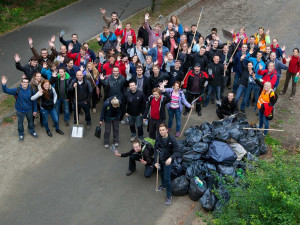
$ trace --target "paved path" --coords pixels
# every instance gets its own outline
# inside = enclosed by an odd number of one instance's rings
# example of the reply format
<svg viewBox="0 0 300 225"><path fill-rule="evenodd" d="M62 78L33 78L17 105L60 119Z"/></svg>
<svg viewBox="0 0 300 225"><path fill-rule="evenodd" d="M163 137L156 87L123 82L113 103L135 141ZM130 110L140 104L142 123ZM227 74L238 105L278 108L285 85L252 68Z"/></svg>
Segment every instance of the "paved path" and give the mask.
<svg viewBox="0 0 300 225"><path fill-rule="evenodd" d="M7 34L0 37L0 65L1 71L0 75L6 75L8 78L8 87L19 81L20 75L23 73L15 69L14 54L19 53L21 57L21 64L25 65L32 55L27 39L29 36L33 38L34 45L38 51L42 48L48 46L48 41L53 34L55 34L57 38L55 44L58 49L60 45L58 38L58 35L63 28L66 32L65 39L70 39L71 33L77 33L79 36L79 41L83 42L93 37L102 31L102 27L104 22L99 11L100 7L105 8L109 16L112 11L115 11L122 15L121 18L122 20L137 12L142 9L151 5L152 0L126 0L122 1L116 0L82 0L70 6L44 17Z"/></svg>

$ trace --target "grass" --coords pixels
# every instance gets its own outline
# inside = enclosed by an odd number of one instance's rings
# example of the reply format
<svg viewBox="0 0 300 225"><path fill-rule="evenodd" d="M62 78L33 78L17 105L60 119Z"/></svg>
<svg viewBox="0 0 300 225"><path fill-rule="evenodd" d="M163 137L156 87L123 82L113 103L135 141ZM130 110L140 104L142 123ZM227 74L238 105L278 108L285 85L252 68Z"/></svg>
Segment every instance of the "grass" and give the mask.
<svg viewBox="0 0 300 225"><path fill-rule="evenodd" d="M265 138L265 143L269 146L275 146L273 145L277 146L281 146L281 141L277 139L273 138L268 134Z"/></svg>
<svg viewBox="0 0 300 225"><path fill-rule="evenodd" d="M52 12L57 10L79 0L58 0L60 1L52 0L42 0L44 1L38 0L2 0L0 4L0 35L10 31L18 27L28 23L45 15Z"/></svg>
<svg viewBox="0 0 300 225"><path fill-rule="evenodd" d="M142 24L144 20L144 14L148 12L150 14L150 18L149 23L153 27L154 24L158 22L158 18L160 14L164 17L167 16L182 6L190 1L191 0L162 0L161 6L159 10L153 13L152 13L150 8L143 10L126 20L122 21L123 27L126 22L131 22L132 29L133 29L137 32L139 28ZM88 42L89 44L89 48L93 49L97 53L101 48L98 44L96 39L93 39Z"/></svg>
<svg viewBox="0 0 300 225"><path fill-rule="evenodd" d="M3 120L4 123L10 123L14 122L13 118L11 117L5 117Z"/></svg>
<svg viewBox="0 0 300 225"><path fill-rule="evenodd" d="M4 95L0 101L0 117L4 116L8 113L12 111L15 103L15 99L14 96L8 95Z"/></svg>

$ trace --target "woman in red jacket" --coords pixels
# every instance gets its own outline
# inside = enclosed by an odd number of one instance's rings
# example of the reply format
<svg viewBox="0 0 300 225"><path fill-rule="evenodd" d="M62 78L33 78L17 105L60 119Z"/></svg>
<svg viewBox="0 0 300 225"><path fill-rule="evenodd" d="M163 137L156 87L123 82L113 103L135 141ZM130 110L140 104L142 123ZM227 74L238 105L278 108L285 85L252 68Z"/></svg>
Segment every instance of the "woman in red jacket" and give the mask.
<svg viewBox="0 0 300 225"><path fill-rule="evenodd" d="M293 53L293 55L288 57L288 59L285 58L285 54L283 54L283 63L289 62L289 66L288 70L286 74L286 78L283 90L280 93L280 95L285 94L287 90L291 77L292 79L292 90L291 94L289 98L291 101L294 97L296 92L296 86L295 77L299 77L300 69L300 61L299 52L299 48L294 48Z"/></svg>
<svg viewBox="0 0 300 225"><path fill-rule="evenodd" d="M270 62L268 66L268 69L262 70L262 65L259 65L259 70L257 71L258 75L264 76L262 78L262 79L261 83L263 84L267 82L270 82L273 89L277 81L277 72L275 68L275 66L273 62Z"/></svg>

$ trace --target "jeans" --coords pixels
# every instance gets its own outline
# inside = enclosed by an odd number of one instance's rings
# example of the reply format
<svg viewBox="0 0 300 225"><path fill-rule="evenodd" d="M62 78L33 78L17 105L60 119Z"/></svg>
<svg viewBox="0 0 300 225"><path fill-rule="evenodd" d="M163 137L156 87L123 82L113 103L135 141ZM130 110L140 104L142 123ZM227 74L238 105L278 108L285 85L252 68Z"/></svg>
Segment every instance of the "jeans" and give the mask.
<svg viewBox="0 0 300 225"><path fill-rule="evenodd" d="M260 92L260 88L257 84L249 83L247 88L245 92L244 98L240 108L241 110L245 110L245 106L248 107L250 107L250 98L252 90L253 90L255 101L255 105L254 109L256 110L257 107L256 104L258 100Z"/></svg>
<svg viewBox="0 0 300 225"><path fill-rule="evenodd" d="M298 84L294 82L294 79L296 75L295 73L292 73L288 71L286 73L286 78L283 90L282 91L283 93L287 93L285 92L287 91L290 80L291 78L292 80L292 89L291 94L290 96L294 97L296 92L296 84Z"/></svg>
<svg viewBox="0 0 300 225"><path fill-rule="evenodd" d="M219 102L220 98L221 90L221 86L214 86L216 87L209 85L208 86L208 91L207 96L205 102L204 106L205 105L208 105L210 98L211 95L214 90L216 94L216 98Z"/></svg>
<svg viewBox="0 0 300 225"><path fill-rule="evenodd" d="M90 125L91 123L90 108L90 104L88 103L86 104L82 102L80 103L78 103L78 113L80 112L81 108L84 110L85 114L85 120L87 123L87 125ZM74 123L76 123L76 111L74 114ZM75 106L76 108L76 105Z"/></svg>
<svg viewBox="0 0 300 225"><path fill-rule="evenodd" d="M130 154L129 161L129 170L131 171L135 171L136 169L136 161L140 161L141 157L139 154L132 154L131 156ZM144 175L146 178L150 178L153 172L153 165L150 165L146 164L145 166Z"/></svg>
<svg viewBox="0 0 300 225"><path fill-rule="evenodd" d="M269 120L267 120L263 112L262 113L260 109L259 112L259 128L263 128L263 124L265 129L269 129ZM268 130L265 130L264 132L265 136L268 132Z"/></svg>
<svg viewBox="0 0 300 225"><path fill-rule="evenodd" d="M141 115L137 116L130 116L128 117L130 129L131 131L131 137L135 137L136 135L136 126L138 131L138 136L139 138L143 138L143 119Z"/></svg>
<svg viewBox="0 0 300 225"><path fill-rule="evenodd" d="M237 72L235 72L234 80L233 87L233 93L236 93L236 91L238 87L237 84L238 86L238 82L241 76L242 75Z"/></svg>
<svg viewBox="0 0 300 225"><path fill-rule="evenodd" d="M33 118L33 113L31 110L27 112L21 112L17 111L18 125L18 130L19 136L24 136L24 128L23 124L24 120L24 117L26 117L28 124L28 129L31 134L35 133Z"/></svg>
<svg viewBox="0 0 300 225"><path fill-rule="evenodd" d="M239 85L237 89L236 94L235 101L238 102L240 98L244 95L244 99L245 97L245 93L246 87L242 85Z"/></svg>
<svg viewBox="0 0 300 225"><path fill-rule="evenodd" d="M174 108L176 109L170 108L168 110L169 119L168 122L168 128L172 128L173 120L175 114L176 122L176 132L180 132L181 124L181 113L180 108Z"/></svg>
<svg viewBox="0 0 300 225"><path fill-rule="evenodd" d="M171 164L168 166L165 165L165 163L161 163L160 166L161 169L160 170L161 182L162 186L166 187L166 190L167 198L170 198L172 195L172 190L171 173Z"/></svg>
<svg viewBox="0 0 300 225"><path fill-rule="evenodd" d="M64 98L58 98L55 106L57 114L57 115L59 115L60 111L60 106L62 102L64 109L64 121L69 121L70 119L69 101L65 101L67 100ZM58 120L59 120L59 116L58 116Z"/></svg>
<svg viewBox="0 0 300 225"><path fill-rule="evenodd" d="M104 139L104 143L105 145L109 144L110 135L111 131L111 127L113 127L113 143L118 143L119 141L119 120L117 119L112 119L114 120L105 121L105 126Z"/></svg>
<svg viewBox="0 0 300 225"><path fill-rule="evenodd" d="M55 107L52 108L54 109L48 110L47 110L41 107L40 110L42 114L43 118L43 124L47 132L48 131L50 130L48 125L48 121L49 115L49 113L54 123L54 125L57 131L59 128L58 117Z"/></svg>

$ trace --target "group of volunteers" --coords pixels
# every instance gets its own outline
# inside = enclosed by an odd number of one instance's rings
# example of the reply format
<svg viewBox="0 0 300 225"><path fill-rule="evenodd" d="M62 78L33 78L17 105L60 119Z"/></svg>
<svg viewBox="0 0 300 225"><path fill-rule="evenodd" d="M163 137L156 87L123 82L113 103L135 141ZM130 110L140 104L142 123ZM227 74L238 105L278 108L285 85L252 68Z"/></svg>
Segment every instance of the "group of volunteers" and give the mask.
<svg viewBox="0 0 300 225"><path fill-rule="evenodd" d="M48 43L51 53L45 47L39 51L35 49L32 38L27 39L33 55L30 60L21 62L20 54L15 54L15 68L23 72L21 83L18 87L10 89L6 86L7 78L2 76L2 92L15 96L16 100L15 107L17 112L19 140L23 142L25 133L23 125L24 117L27 119L29 132L33 137L38 138L33 121L39 117L41 126L45 128L47 135L53 137L47 120L51 115L56 133L63 135L64 131L60 127L59 116L62 112L65 126L69 127L72 113L76 124L76 110L85 117L87 131L91 129L91 114L97 114L96 106L103 96L103 103L100 114L100 125L104 124L104 146L109 149L111 129L113 134L113 146L119 146L119 123L129 124L133 146L131 151L121 154L116 151L115 156L129 157L129 169L126 174L130 176L136 169L136 160L145 165L145 177L150 177L154 167L159 168L162 180L159 190L166 188L167 196L166 205L171 204L172 195L170 174L172 161L181 154L175 137L180 137L181 125L181 115L187 115L195 105L195 110L198 116L202 116L202 107L206 107L209 103L216 104L216 114L221 119L239 112L243 112L252 105L259 116L259 128L268 129L277 97L275 91L281 78L281 70L287 70L284 88L279 94L285 94L292 78L292 89L289 99L291 100L295 97L297 79L300 71L299 48L293 48L293 55L287 57L284 46L280 47L277 38L270 39L269 31L260 26L256 34L247 36L244 27L236 33L232 30L232 41L221 42L217 28L212 28L210 34L204 38L197 30L197 26L183 27L176 15L172 15L165 29L161 24L149 24L149 13L145 14L144 21L137 32L132 29L130 21L122 25L116 12L111 12L111 17L106 16L106 9L100 9L105 25L102 32L97 38L98 44L102 47L100 51L95 53L87 42L79 43L77 34L71 34L71 40L64 40L64 31L59 34L61 45L58 50L54 44L55 36L51 37ZM141 142L145 136L143 127L147 127L150 139L156 139L154 151L149 148L143 148ZM175 116L176 123L175 136L170 134ZM266 135L268 130L263 130ZM228 92L232 87L232 92Z"/></svg>

